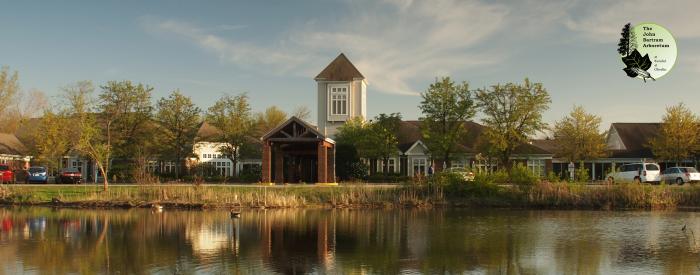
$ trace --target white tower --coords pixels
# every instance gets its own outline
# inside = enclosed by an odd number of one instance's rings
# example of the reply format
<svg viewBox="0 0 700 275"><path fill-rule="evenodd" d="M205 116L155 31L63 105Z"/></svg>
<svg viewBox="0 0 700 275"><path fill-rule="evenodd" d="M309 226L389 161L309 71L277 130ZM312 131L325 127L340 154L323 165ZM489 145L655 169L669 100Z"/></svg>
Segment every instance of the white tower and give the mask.
<svg viewBox="0 0 700 275"><path fill-rule="evenodd" d="M366 89L367 83L364 77L342 52L321 72L315 78L318 89L318 125L319 131L327 137L334 137L337 132L338 127L344 124L348 119L358 116L366 117Z"/></svg>

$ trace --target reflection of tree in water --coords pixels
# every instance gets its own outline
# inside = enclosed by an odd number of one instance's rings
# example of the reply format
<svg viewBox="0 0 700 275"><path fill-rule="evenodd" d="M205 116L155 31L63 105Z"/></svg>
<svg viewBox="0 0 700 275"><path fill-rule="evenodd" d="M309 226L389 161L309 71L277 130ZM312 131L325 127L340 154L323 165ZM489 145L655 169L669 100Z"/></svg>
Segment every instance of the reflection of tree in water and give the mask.
<svg viewBox="0 0 700 275"><path fill-rule="evenodd" d="M552 273L603 273L611 271L600 266L607 264L617 267L648 265L651 261L662 266L664 272L678 274L697 272L697 251L689 253L689 248L679 229L669 233L662 224L654 235L660 239L651 241L639 237L645 233L613 235L615 224L600 223L597 216L574 211L450 210L294 210L245 211L239 219L231 219L227 211L166 211L157 214L144 209L122 210L52 210L48 208L25 208L20 209L0 209L0 217L5 222L0 233L0 266L22 266L20 271L34 269L38 273L123 273L129 274L202 272L219 274L264 273L365 273L394 274L408 272L433 273L460 273L469 272L507 274ZM666 238L678 238L677 245L670 245ZM642 224L654 220L642 220ZM689 227L697 227L689 222Z"/></svg>

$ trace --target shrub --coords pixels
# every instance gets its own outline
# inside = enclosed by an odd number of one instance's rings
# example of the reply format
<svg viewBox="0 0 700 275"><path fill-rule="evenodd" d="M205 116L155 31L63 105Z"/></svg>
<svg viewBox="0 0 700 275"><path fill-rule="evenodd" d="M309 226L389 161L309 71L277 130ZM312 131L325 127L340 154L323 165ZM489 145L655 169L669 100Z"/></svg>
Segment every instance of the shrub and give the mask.
<svg viewBox="0 0 700 275"><path fill-rule="evenodd" d="M261 166L257 165L253 165L251 168L242 170L239 174L238 177L241 182L254 183L261 181L262 172L261 170Z"/></svg>
<svg viewBox="0 0 700 275"><path fill-rule="evenodd" d="M560 176L552 171L548 171L550 172L548 173L546 179L548 182L555 183L560 182L561 180Z"/></svg>
<svg viewBox="0 0 700 275"><path fill-rule="evenodd" d="M587 182L590 180L589 171L590 170L586 169L583 162L580 162L579 166L575 171L575 180L578 182Z"/></svg>
<svg viewBox="0 0 700 275"><path fill-rule="evenodd" d="M526 166L521 163L518 163L511 168L510 173L510 182L514 184L523 185L533 185L539 181L539 177L530 171Z"/></svg>

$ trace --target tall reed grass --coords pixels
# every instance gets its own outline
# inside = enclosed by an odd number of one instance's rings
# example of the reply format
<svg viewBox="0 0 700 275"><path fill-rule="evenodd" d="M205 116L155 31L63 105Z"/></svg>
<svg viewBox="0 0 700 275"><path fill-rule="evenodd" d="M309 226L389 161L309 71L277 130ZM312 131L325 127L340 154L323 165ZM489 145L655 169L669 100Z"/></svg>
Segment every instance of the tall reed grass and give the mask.
<svg viewBox="0 0 700 275"><path fill-rule="evenodd" d="M270 187L244 186L180 185L176 186L158 185L115 186L106 191L101 191L100 187L86 186L0 186L0 202L7 204L68 204L88 207L92 205L108 206L113 203L123 206L144 206L159 204L187 207L256 207L279 208L316 207L428 207L436 206L553 208L572 209L669 209L681 207L700 207L700 186L641 185L629 183L593 186L579 183L553 182L543 181L532 184L514 185L505 185L482 181L470 182L448 179L444 181L430 180L425 182L391 186L355 185L343 185L335 187L297 186Z"/></svg>

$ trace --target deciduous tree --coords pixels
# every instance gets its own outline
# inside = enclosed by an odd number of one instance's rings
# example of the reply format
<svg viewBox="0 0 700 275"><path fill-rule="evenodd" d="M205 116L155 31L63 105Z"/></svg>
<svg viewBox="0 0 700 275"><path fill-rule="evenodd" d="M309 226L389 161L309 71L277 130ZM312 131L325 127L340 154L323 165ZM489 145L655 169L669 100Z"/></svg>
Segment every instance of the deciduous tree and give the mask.
<svg viewBox="0 0 700 275"><path fill-rule="evenodd" d="M421 129L425 142L433 157L438 160L436 167L437 172L441 170L443 163L449 168L453 154L458 153L458 147L459 140L463 138L466 133L464 126L464 122L472 118L476 112L476 106L469 90L468 83L455 84L449 77L444 77L429 86L428 90L420 95L424 98L419 106L423 116L420 118L421 124Z"/></svg>
<svg viewBox="0 0 700 275"><path fill-rule="evenodd" d="M254 122L247 94L241 94L236 96L231 96L227 95L221 98L212 106L208 110L206 117L207 122L221 131L217 138L221 142L226 144L219 150L232 161L234 168L237 166L241 152L246 150L243 147L251 146L250 137L254 132ZM233 169L235 178L235 168Z"/></svg>
<svg viewBox="0 0 700 275"><path fill-rule="evenodd" d="M542 119L542 115L549 107L551 100L549 95L541 83L532 83L526 78L523 84L510 83L503 85L497 84L487 88L478 89L476 93L476 99L480 108L484 115L482 121L488 128L486 134L493 146L499 153L501 162L510 168L510 158L516 148L528 140L529 136L545 129L547 125Z"/></svg>
<svg viewBox="0 0 700 275"><path fill-rule="evenodd" d="M255 136L260 137L264 135L271 130L278 126L282 123L287 120L287 114L276 106L272 106L267 108L264 112L257 113L255 116L255 124L256 132Z"/></svg>
<svg viewBox="0 0 700 275"><path fill-rule="evenodd" d="M291 115L296 117L300 119L305 121L309 119L310 117L311 112L309 108L306 106L298 106L293 110Z"/></svg>
<svg viewBox="0 0 700 275"><path fill-rule="evenodd" d="M174 90L167 98L161 98L157 103L157 109L155 117L161 130L161 156L174 162L175 164L175 177L180 179L184 158L192 154L194 140L197 134L198 126L201 122L201 109L192 102L191 98L184 95L178 90Z"/></svg>
<svg viewBox="0 0 700 275"><path fill-rule="evenodd" d="M92 111L95 109L92 95L94 88L91 82L87 81L81 81L72 85L65 87L63 96L67 103L65 113L70 126L65 133L71 137L74 148L94 161L97 167L103 176L103 190L108 190L108 167L110 159L111 146L104 131L97 122L96 114Z"/></svg>
<svg viewBox="0 0 700 275"><path fill-rule="evenodd" d="M48 169L52 171L60 168L62 157L65 156L74 145L71 141L70 135L68 135L69 124L68 117L64 111L56 112L46 107L40 120L38 128L32 133L32 138L35 142L34 148L36 161L38 161L46 164Z"/></svg>
<svg viewBox="0 0 700 275"><path fill-rule="evenodd" d="M698 150L700 134L700 130L698 117L682 103L666 108L666 113L663 117L659 135L650 140L649 145L654 155L659 159L673 161L678 165L678 162L689 158L692 154Z"/></svg>
<svg viewBox="0 0 700 275"><path fill-rule="evenodd" d="M554 137L558 144L557 153L571 162L575 162L599 158L605 156L606 150L606 142L605 138L606 134L599 131L601 118L593 114L587 113L583 107L575 105L570 114L559 121L555 122L555 126L553 130Z"/></svg>
<svg viewBox="0 0 700 275"><path fill-rule="evenodd" d="M146 123L151 123L152 114L151 95L153 88L143 84L134 84L130 81L111 81L101 87L102 90L98 98L98 112L100 115L98 121L101 125L106 135L106 141L110 149L108 153L111 162L112 155L126 159L134 159L139 154L144 152L143 150L149 142L153 140L152 131L148 131L149 127L145 127Z"/></svg>

